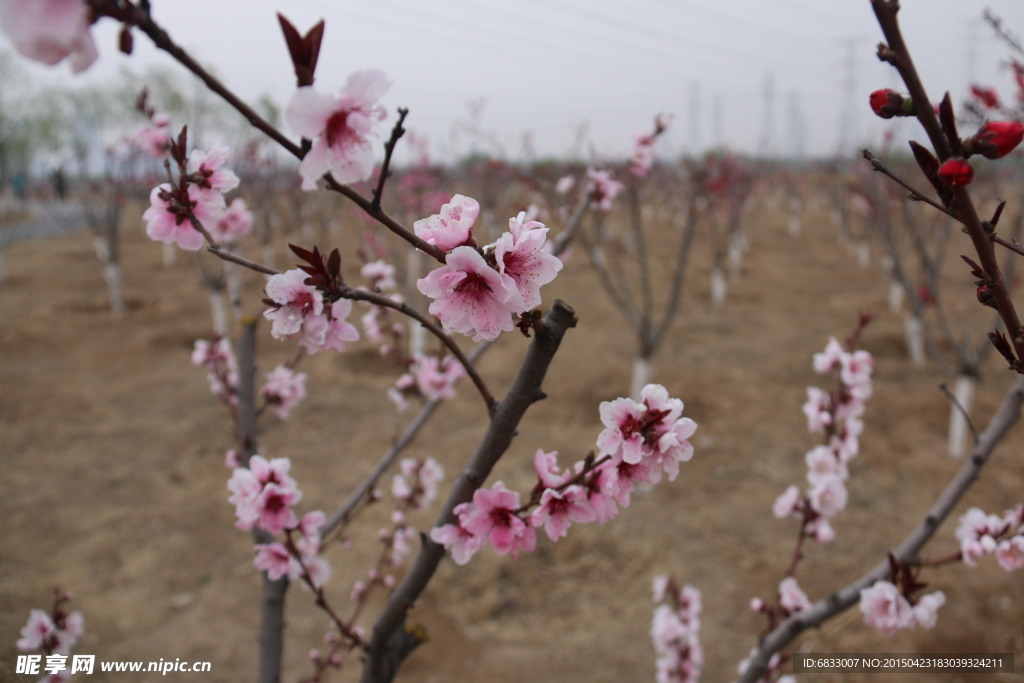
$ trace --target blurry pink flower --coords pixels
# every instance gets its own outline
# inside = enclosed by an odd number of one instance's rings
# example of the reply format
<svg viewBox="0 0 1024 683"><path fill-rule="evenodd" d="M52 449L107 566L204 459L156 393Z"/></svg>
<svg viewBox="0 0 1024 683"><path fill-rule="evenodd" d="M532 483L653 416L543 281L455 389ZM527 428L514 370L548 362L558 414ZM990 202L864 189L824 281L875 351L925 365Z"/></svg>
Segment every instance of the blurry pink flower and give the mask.
<svg viewBox="0 0 1024 683"><path fill-rule="evenodd" d="M253 225L253 215L248 209L244 200L236 197L219 218L212 226L207 226L211 235L216 241L230 243L249 234Z"/></svg>
<svg viewBox="0 0 1024 683"><path fill-rule="evenodd" d="M558 488L572 478L573 474L571 471L560 471L558 467L557 458L558 452L554 451L546 453L542 449L538 449L534 457L534 466L540 486L547 488Z"/></svg>
<svg viewBox="0 0 1024 683"><path fill-rule="evenodd" d="M863 350L859 350L852 353L846 354L842 357L840 376L843 383L850 387L859 386L870 384L874 361L870 353ZM864 396L863 400L870 396Z"/></svg>
<svg viewBox="0 0 1024 683"><path fill-rule="evenodd" d="M556 184L556 192L560 194L566 194L571 191L571 190L575 184L575 178L571 175L566 175L559 179Z"/></svg>
<svg viewBox="0 0 1024 683"><path fill-rule="evenodd" d="M598 436L597 445L602 454L610 454L615 459L634 464L639 462L643 456L644 436L643 432L646 407L629 398L618 398L611 401L602 402L599 406L600 419L605 428Z"/></svg>
<svg viewBox="0 0 1024 683"><path fill-rule="evenodd" d="M430 533L431 540L445 547L451 554L453 559L457 565L465 565L473 555L483 546L484 536L472 533L463 526L462 518L472 516L473 503L464 503L455 507L453 511L456 517L456 523L433 528Z"/></svg>
<svg viewBox="0 0 1024 683"><path fill-rule="evenodd" d="M371 283L371 288L383 291L393 289L397 286L394 278L395 272L395 268L385 260L377 260L363 265L359 273Z"/></svg>
<svg viewBox="0 0 1024 683"><path fill-rule="evenodd" d="M434 300L429 307L429 312L437 317L446 329L473 337L475 342L484 339L491 341L497 338L501 332L514 330L511 306L516 303L520 295L511 277L499 273L489 266L478 252L470 246L458 246L446 256L445 264L417 281L419 291Z"/></svg>
<svg viewBox="0 0 1024 683"><path fill-rule="evenodd" d="M594 470L583 483L587 493L587 500L595 514L595 523L602 524L616 517L619 509L615 497L618 486L618 478L616 467L612 461L608 461Z"/></svg>
<svg viewBox="0 0 1024 683"><path fill-rule="evenodd" d="M588 169L587 172L588 179L587 192L600 209L607 211L611 209L613 200L623 188L623 184L613 179L610 172L605 170L600 170Z"/></svg>
<svg viewBox="0 0 1024 683"><path fill-rule="evenodd" d="M1024 536L1019 535L999 542L995 552L998 564L1006 571L1013 571L1024 567Z"/></svg>
<svg viewBox="0 0 1024 683"><path fill-rule="evenodd" d="M309 578L314 588L321 588L325 585L331 574L331 566L328 560L321 555L303 555L301 566L293 557L291 566L290 577L294 579L298 578L302 576L301 570L303 565L309 574ZM301 585L306 586L305 581Z"/></svg>
<svg viewBox="0 0 1024 683"><path fill-rule="evenodd" d="M776 499L773 505L773 513L775 517L780 519L788 517L794 513L798 508L801 498L801 494L799 488L794 485L790 485L787 490Z"/></svg>
<svg viewBox="0 0 1024 683"><path fill-rule="evenodd" d="M168 120L164 117L159 120L164 123L161 125L154 118L153 125L146 124L140 127L132 141L144 155L150 158L160 160L167 156L170 143L170 139L167 129Z"/></svg>
<svg viewBox="0 0 1024 683"><path fill-rule="evenodd" d="M254 547L257 553L253 563L256 568L267 572L267 576L272 582L290 574L292 569L292 558L284 544L276 542L269 544L259 544Z"/></svg>
<svg viewBox="0 0 1024 683"><path fill-rule="evenodd" d="M887 581L878 581L871 586L861 590L859 606L864 616L864 620L866 624L888 635L893 635L901 629L911 627L914 623L914 616L912 608L908 602L900 593L895 585Z"/></svg>
<svg viewBox="0 0 1024 683"><path fill-rule="evenodd" d="M846 507L848 494L843 481L839 476L834 474L827 476L821 476L808 492L808 499L812 508L825 518L831 518Z"/></svg>
<svg viewBox="0 0 1024 683"><path fill-rule="evenodd" d="M779 603L785 610L791 614L811 608L811 603L807 596L799 586L795 577L786 577L780 583L778 588L779 596Z"/></svg>
<svg viewBox="0 0 1024 683"><path fill-rule="evenodd" d="M495 551L502 555L510 553L517 558L519 551L531 551L535 549L536 537L535 530L515 513L521 507L519 494L506 488L502 482L496 482L491 488L479 488L473 495L473 508L460 519L461 526L474 536L487 537Z"/></svg>
<svg viewBox="0 0 1024 683"><path fill-rule="evenodd" d="M442 399L451 399L455 397L454 383L465 374L462 364L452 356L447 356L441 360L434 356L423 356L416 354L411 372L416 381L416 385L422 395L429 400Z"/></svg>
<svg viewBox="0 0 1024 683"><path fill-rule="evenodd" d="M89 67L99 57L90 30L91 17L89 7L81 0L0 0L0 27L7 35L18 52L27 58L53 66L68 57L73 73L78 73Z"/></svg>
<svg viewBox="0 0 1024 683"><path fill-rule="evenodd" d="M935 626L937 619L937 611L946 601L943 591L937 591L930 594L924 595L917 599L917 603L912 607L913 621L916 626L923 629L930 629Z"/></svg>
<svg viewBox="0 0 1024 683"><path fill-rule="evenodd" d="M20 631L21 637L16 643L17 649L26 652L38 650L42 648L47 639L52 639L57 630L49 614L40 609L32 609L27 622Z"/></svg>
<svg viewBox="0 0 1024 683"><path fill-rule="evenodd" d="M819 543L829 543L835 539L835 532L826 518L822 517L818 517L805 526L805 533Z"/></svg>
<svg viewBox="0 0 1024 683"><path fill-rule="evenodd" d="M1000 535L1004 528L1005 524L1004 520L996 515L989 515L979 508L973 507L960 517L955 533L956 538L960 541L962 560L969 566L976 566L976 560L984 555L995 551L997 547L996 536Z"/></svg>
<svg viewBox="0 0 1024 683"><path fill-rule="evenodd" d="M633 153L630 165L630 170L633 175L639 177L643 177L649 172L654 160L654 147L655 139L649 133L644 133L636 136L634 143Z"/></svg>
<svg viewBox="0 0 1024 683"><path fill-rule="evenodd" d="M166 182L152 189L150 197L151 205L142 215L147 224L147 235L153 240L165 243L176 243L180 248L191 251L197 251L204 244L204 237L192 225L188 217L189 210L203 227L214 225L225 209L223 196L218 193L209 193L193 185L189 186L187 192L189 207L185 207L172 197L173 188Z"/></svg>
<svg viewBox="0 0 1024 683"><path fill-rule="evenodd" d="M844 481L848 476L846 465L841 461L829 446L820 445L813 448L805 454L805 461L808 469L807 476L809 483L813 486L826 477L837 476Z"/></svg>
<svg viewBox="0 0 1024 683"><path fill-rule="evenodd" d="M824 351L820 353L815 353L813 357L813 367L815 372L823 374L828 373L841 368L844 357L846 353L841 344L833 337L831 337Z"/></svg>
<svg viewBox="0 0 1024 683"><path fill-rule="evenodd" d="M808 399L803 406L803 411L808 421L808 430L813 433L823 433L833 422L831 411L831 399L829 394L816 387L807 387L807 393Z"/></svg>
<svg viewBox="0 0 1024 683"><path fill-rule="evenodd" d="M447 203L442 206L438 214L414 222L413 227L416 235L428 243L436 246L442 251L447 252L470 241L474 224L479 214L479 204L475 199L457 194Z"/></svg>
<svg viewBox="0 0 1024 683"><path fill-rule="evenodd" d="M290 529L298 526L298 520L290 506L299 501L303 495L296 489L279 485L275 483L268 483L263 487L254 504L258 515L256 525L274 535L280 533L285 529Z"/></svg>
<svg viewBox="0 0 1024 683"><path fill-rule="evenodd" d="M375 123L385 117L386 110L376 103L386 92L390 84L385 72L375 69L353 72L337 96L332 97L315 91L312 86L301 86L292 97L285 111L285 118L289 126L301 136L315 142L300 164L303 191L315 190L317 179L329 171L338 182L351 183L365 179L370 175L373 165L372 149L367 137L372 135Z"/></svg>
<svg viewBox="0 0 1024 683"><path fill-rule="evenodd" d="M525 212L520 212L518 216L509 220L509 231L504 233L494 244L494 254L499 272L512 278L518 290L519 299L512 307L514 312L520 313L533 309L541 304L540 288L554 279L563 266L562 262L544 249L548 229L542 223L535 221L525 221Z"/></svg>
<svg viewBox="0 0 1024 683"><path fill-rule="evenodd" d="M266 381L260 391L260 395L264 397L271 408L280 419L287 419L292 408L304 399L306 395L305 383L307 378L306 373L296 373L286 366L279 365L267 374Z"/></svg>

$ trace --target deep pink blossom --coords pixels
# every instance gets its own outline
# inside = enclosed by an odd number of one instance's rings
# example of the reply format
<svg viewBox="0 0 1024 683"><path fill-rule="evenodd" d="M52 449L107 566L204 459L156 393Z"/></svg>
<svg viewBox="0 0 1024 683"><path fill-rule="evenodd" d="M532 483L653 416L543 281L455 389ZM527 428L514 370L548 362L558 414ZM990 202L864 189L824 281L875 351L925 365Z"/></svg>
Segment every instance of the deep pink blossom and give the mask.
<svg viewBox="0 0 1024 683"><path fill-rule="evenodd" d="M267 296L278 307L264 311L264 317L272 321L271 335L276 339L282 340L299 333L307 319L320 316L324 308L323 297L317 289L304 283L309 276L301 270L293 269L283 273L274 275L269 278L265 288Z"/></svg>
<svg viewBox="0 0 1024 683"><path fill-rule="evenodd" d="M256 568L267 572L267 576L271 581L275 581L291 573L293 560L288 550L283 543L277 542L269 544L259 544L254 547L257 553L253 563Z"/></svg>
<svg viewBox="0 0 1024 683"><path fill-rule="evenodd" d="M419 291L433 300L428 311L440 320L445 329L473 337L474 341L497 339L501 332L513 330L512 308L521 298L512 277L497 272L486 263L480 253L470 246L458 246L446 256L445 264L417 281Z"/></svg>
<svg viewBox="0 0 1024 683"><path fill-rule="evenodd" d="M190 176L190 182L205 190L210 190L220 193L225 193L236 188L239 184L239 179L233 171L224 167L230 155L230 149L225 146L218 146L206 151L196 149L190 153L187 164L187 169Z"/></svg>
<svg viewBox="0 0 1024 683"><path fill-rule="evenodd" d="M531 523L536 527L543 526L549 538L554 541L567 535L568 529L572 523L582 523L593 522L596 518L596 514L588 500L586 491L578 486L570 486L561 491L549 488L544 491L541 497L540 504L533 512L531 516Z"/></svg>
<svg viewBox="0 0 1024 683"><path fill-rule="evenodd" d="M153 240L165 243L174 243L184 250L196 251L202 247L204 240L202 234L195 229L188 218L188 212L192 213L203 227L215 224L225 210L224 197L219 193L205 191L194 185L190 185L187 190L189 207L181 206L169 196L173 189L169 184L165 183L153 188L150 197L151 204L142 215L147 224L147 235Z"/></svg>
<svg viewBox="0 0 1024 683"><path fill-rule="evenodd" d="M387 111L377 103L391 85L385 73L376 69L354 72L339 93L333 97L318 92L311 86L300 86L285 109L285 118L289 126L302 137L315 141L299 166L303 190L310 191L316 188L316 180L329 171L338 182L351 183L366 179L372 171L373 155L369 137L373 134L376 123L385 117Z"/></svg>
<svg viewBox="0 0 1024 683"><path fill-rule="evenodd" d="M518 493L507 489L502 482L496 482L492 487L476 489L473 498L473 508L460 518L461 527L473 535L488 538L493 548L500 554L511 554L517 558L519 551L531 551L535 548L536 540L535 530L515 513L521 507Z"/></svg>
<svg viewBox="0 0 1024 683"><path fill-rule="evenodd" d="M429 535L434 542L443 546L450 552L455 563L461 566L466 564L469 560L483 545L485 537L474 533L465 528L462 520L471 516L474 507L472 503L462 503L453 509L457 522L432 529Z"/></svg>
<svg viewBox="0 0 1024 683"><path fill-rule="evenodd" d="M89 67L99 57L90 30L90 10L83 0L0 0L0 28L10 39L16 50L25 57L53 66L68 57L72 72L78 73Z"/></svg>

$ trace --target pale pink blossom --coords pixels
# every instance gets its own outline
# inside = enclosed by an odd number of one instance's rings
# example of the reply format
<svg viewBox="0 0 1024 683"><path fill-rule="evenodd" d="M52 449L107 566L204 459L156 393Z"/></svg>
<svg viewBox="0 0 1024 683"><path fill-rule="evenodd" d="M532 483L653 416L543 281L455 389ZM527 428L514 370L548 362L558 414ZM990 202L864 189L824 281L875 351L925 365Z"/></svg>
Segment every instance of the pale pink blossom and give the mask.
<svg viewBox="0 0 1024 683"><path fill-rule="evenodd" d="M189 219L190 212L203 227L215 224L225 209L224 198L220 193L205 191L194 185L189 185L187 192L190 207L180 206L177 201L171 199L172 186L165 183L153 188L150 197L151 206L143 213L143 219L147 224L147 235L153 240L165 243L174 243L184 250L196 251L202 247L205 238L193 226Z"/></svg>
<svg viewBox="0 0 1024 683"><path fill-rule="evenodd" d="M460 525L467 531L475 536L487 537L495 551L502 555L511 553L516 558L520 551L533 551L536 543L536 531L515 513L521 507L519 494L506 488L502 482L496 482L492 487L476 489L473 496L473 507L460 516Z"/></svg>
<svg viewBox="0 0 1024 683"><path fill-rule="evenodd" d="M394 266L384 260L378 260L364 264L361 268L360 275L371 282L371 288L380 291L384 291L396 288L395 274L395 270ZM374 310L378 308L375 305Z"/></svg>
<svg viewBox="0 0 1024 683"><path fill-rule="evenodd" d="M301 565L293 557L289 572L290 578L296 579L302 577L302 568L305 567L308 577L314 588L322 588L328 580L331 574L331 566L328 560L321 555L303 555ZM302 586L306 586L304 581Z"/></svg>
<svg viewBox="0 0 1024 683"><path fill-rule="evenodd" d="M780 606L791 614L808 609L812 606L808 597L800 587L795 577L786 577L780 583L778 589Z"/></svg>
<svg viewBox="0 0 1024 683"><path fill-rule="evenodd" d="M858 350L842 356L840 375L841 381L849 387L862 387L869 387L873 370L874 360L869 352L862 350ZM871 393L867 396L859 397L861 401L869 397Z"/></svg>
<svg viewBox="0 0 1024 683"><path fill-rule="evenodd" d="M544 249L548 229L542 223L535 221L525 221L525 212L520 212L518 216L509 220L509 231L502 234L494 244L494 254L499 272L512 277L519 294L519 300L511 305L514 312L521 313L539 306L541 302L540 288L554 279L563 266L562 262L555 256Z"/></svg>
<svg viewBox="0 0 1024 683"><path fill-rule="evenodd" d="M617 516L619 508L616 499L616 493L618 486L618 479L617 468L612 462L608 461L594 470L584 482L584 487L587 492L587 500L595 514L595 523L603 524Z"/></svg>
<svg viewBox="0 0 1024 683"><path fill-rule="evenodd" d="M575 178L571 175L566 175L559 179L556 184L556 192L559 194L566 194L570 192L575 184Z"/></svg>
<svg viewBox="0 0 1024 683"><path fill-rule="evenodd" d="M578 486L570 486L561 491L549 488L544 491L541 497L540 504L532 513L530 521L536 527L543 526L549 538L554 541L567 535L568 529L572 523L582 523L593 522L597 515L587 500L587 495L585 490Z"/></svg>
<svg viewBox="0 0 1024 683"><path fill-rule="evenodd" d="M630 166L630 170L632 174L638 177L643 177L649 172L654 160L654 148L655 138L648 133L643 133L636 136Z"/></svg>
<svg viewBox="0 0 1024 683"><path fill-rule="evenodd" d="M823 374L839 370L842 366L844 357L847 355L841 344L832 336L828 342L824 351L819 353L815 353L813 357L813 367L816 372Z"/></svg>
<svg viewBox="0 0 1024 683"><path fill-rule="evenodd" d="M512 277L499 273L489 266L475 249L469 246L459 246L446 255L445 264L417 281L419 291L433 300L429 307L429 312L440 320L444 329L474 337L474 341L495 339L503 332L513 330L512 308L521 298Z"/></svg>
<svg viewBox="0 0 1024 683"><path fill-rule="evenodd" d="M941 591L937 591L930 594L924 595L918 598L916 604L912 606L913 620L916 626L923 629L933 629L937 621L937 611L946 601L945 594Z"/></svg>
<svg viewBox="0 0 1024 683"><path fill-rule="evenodd" d="M808 500L812 508L825 518L833 517L845 508L848 496L844 481L838 476L834 474L819 477L808 493Z"/></svg>
<svg viewBox="0 0 1024 683"><path fill-rule="evenodd" d="M189 182L203 189L225 194L239 185L239 179L233 171L224 167L228 160L231 150L225 146L218 146L206 151L196 149L190 153L187 164L187 170L190 175Z"/></svg>
<svg viewBox="0 0 1024 683"><path fill-rule="evenodd" d="M252 214L248 209L245 202L242 198L235 198L218 219L212 226L207 226L212 237L218 242L231 243L247 235L251 232L254 220Z"/></svg>
<svg viewBox="0 0 1024 683"><path fill-rule="evenodd" d="M424 356L416 354L411 369L411 373L421 394L429 400L446 399L451 399L455 397L455 382L465 374L464 366L454 357L449 355L440 360L435 356Z"/></svg>
<svg viewBox="0 0 1024 683"><path fill-rule="evenodd" d="M255 546L256 556L253 563L256 568L267 572L267 578L274 581L291 574L293 560L288 550L283 543L276 542L269 544L259 544Z"/></svg>
<svg viewBox="0 0 1024 683"><path fill-rule="evenodd" d="M989 515L979 508L973 507L960 517L955 533L956 538L960 541L962 559L969 566L976 566L976 560L984 555L995 551L998 545L995 538L1000 535L1005 527L1005 521L997 515Z"/></svg>
<svg viewBox="0 0 1024 683"><path fill-rule="evenodd" d="M835 532L828 520L824 517L819 517L806 524L805 529L805 533L814 540L820 543L829 543L835 539Z"/></svg>
<svg viewBox="0 0 1024 683"><path fill-rule="evenodd" d="M823 433L833 422L831 411L831 399L829 394L816 387L807 387L807 400L802 407L808 421L808 430L812 433Z"/></svg>
<svg viewBox="0 0 1024 683"><path fill-rule="evenodd" d="M645 465L651 469L648 483L657 483L663 471L668 473L671 480L677 475L679 462L690 460L694 451L688 440L695 432L697 425L691 419L680 417L684 406L681 400L670 397L664 386L651 384L642 389L640 402L627 398L620 398L600 404L599 413L605 428L598 436L597 445L601 454L611 455L615 463L622 462L631 465L639 465L644 458L651 460Z"/></svg>
<svg viewBox="0 0 1024 683"><path fill-rule="evenodd" d="M1024 566L1024 536L1018 535L999 542L995 551L997 561L1001 568L1007 571L1014 571Z"/></svg>
<svg viewBox="0 0 1024 683"><path fill-rule="evenodd" d="M534 457L534 466L540 485L544 488L558 488L569 481L572 477L573 473L567 470L563 471L559 470L557 459L558 451L546 452L538 449Z"/></svg>
<svg viewBox="0 0 1024 683"><path fill-rule="evenodd" d="M48 639L52 639L57 630L49 614L40 609L32 609L27 622L20 631L21 637L16 643L17 649L26 652L42 649Z"/></svg>
<svg viewBox="0 0 1024 683"><path fill-rule="evenodd" d="M72 72L78 73L89 67L99 57L90 30L90 10L83 0L1 0L0 5L0 29L8 36L16 50L25 57L53 66L68 57Z"/></svg>
<svg viewBox="0 0 1024 683"><path fill-rule="evenodd" d="M314 141L301 163L299 171L302 178L302 189L308 191L315 189L317 179L329 172L340 183L351 183L363 180L370 175L373 165L372 147L369 138L373 134L376 123L386 117L386 110L377 103L391 85L384 71L370 69L352 73L338 95L332 97L318 92L311 86L300 86L285 109L285 118L289 126L301 136Z"/></svg>
<svg viewBox="0 0 1024 683"><path fill-rule="evenodd" d="M613 179L610 172L606 170L596 170L591 168L587 170L588 183L586 191L592 200L600 209L607 211L611 209L614 199L623 188L623 184Z"/></svg>
<svg viewBox="0 0 1024 683"><path fill-rule="evenodd" d="M805 461L808 469L807 476L809 483L813 486L826 477L838 477L845 480L848 476L848 472L845 463L841 461L831 447L820 445L813 448L805 454Z"/></svg>
<svg viewBox="0 0 1024 683"><path fill-rule="evenodd" d="M861 590L859 606L864 616L864 620L867 625L888 635L893 635L901 629L908 628L914 624L914 616L913 609L894 584L887 581L878 581L871 586Z"/></svg>
<svg viewBox="0 0 1024 683"><path fill-rule="evenodd" d="M415 234L426 242L435 246L443 252L447 252L457 247L468 243L472 236L472 230L480 209L478 202L473 198L457 194L447 203L442 206L438 214L414 222L413 227Z"/></svg>
<svg viewBox="0 0 1024 683"><path fill-rule="evenodd" d="M483 546L484 536L473 533L464 527L463 520L471 515L473 510L473 503L463 503L453 508L456 522L433 528L429 535L432 541L445 547L450 553L456 564L461 566L466 564L469 560Z"/></svg>
<svg viewBox="0 0 1024 683"><path fill-rule="evenodd" d="M321 316L324 309L323 295L315 288L304 283L309 275L299 269L293 269L283 273L270 276L265 287L266 296L276 307L263 312L265 318L272 321L271 335L276 339L284 340L300 332L307 320Z"/></svg>
<svg viewBox="0 0 1024 683"><path fill-rule="evenodd" d="M167 156L170 145L170 137L167 127L170 121L166 116L152 119L152 125L146 123L140 127L132 140L135 146L146 156L152 159L161 160Z"/></svg>
<svg viewBox="0 0 1024 683"><path fill-rule="evenodd" d="M773 513L776 518L782 519L790 516L797 510L802 497L799 488L794 485L790 485L775 501L773 505Z"/></svg>
<svg viewBox="0 0 1024 683"><path fill-rule="evenodd" d="M305 398L306 394L305 384L307 377L306 373L297 373L285 365L279 365L267 374L265 383L260 390L260 394L277 416L281 419L287 419L292 409Z"/></svg>

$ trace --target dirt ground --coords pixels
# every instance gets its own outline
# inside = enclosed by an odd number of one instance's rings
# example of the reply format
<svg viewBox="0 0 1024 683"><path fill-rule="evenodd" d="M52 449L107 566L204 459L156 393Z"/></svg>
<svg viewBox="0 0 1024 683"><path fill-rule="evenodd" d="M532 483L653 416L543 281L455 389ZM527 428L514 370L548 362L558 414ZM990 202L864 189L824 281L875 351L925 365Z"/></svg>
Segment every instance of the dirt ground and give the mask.
<svg viewBox="0 0 1024 683"><path fill-rule="evenodd" d="M839 245L826 206L807 206L799 239L787 235L786 214L763 203L748 217L750 248L724 306L710 305L708 245L702 236L695 246L681 314L654 365L654 379L682 399L697 424L696 455L676 480L635 496L633 505L606 526L577 526L557 545L541 538L538 551L513 561L485 550L461 568L446 560L412 615L431 639L407 661L399 679L412 682L636 681L653 680L650 581L664 572L703 591L704 681L730 681L764 624L748 607L752 597L771 598L788 562L796 526L771 517L771 502L791 483L803 483L805 451L815 444L801 412L806 386L819 382L810 361L832 335L845 336L862 310L879 314L862 339L876 359L875 394L868 405L860 456L852 464L849 508L835 520L836 542L810 547L797 577L813 601L862 575L916 524L960 464L944 454L949 403L937 386L948 379L933 369L912 369L904 351L902 314L890 313L876 248L871 266L862 267ZM47 607L53 585L73 591L87 632L74 651L107 660L200 660L212 662L212 674L170 675L161 680L242 681L254 677L258 584L249 536L234 529L223 456L233 441L226 412L209 392L203 372L188 365L193 340L210 336L209 310L191 255L181 253L170 268L136 223L127 219L123 248L127 313L117 320L108 313L104 285L88 232L19 243L6 248L7 280L0 287L0 529L0 680L13 680L14 642L31 608ZM290 458L304 497L299 509L333 510L385 450L402 423L384 394L397 372L369 343L359 342L346 354L324 353L303 360L310 395L288 422L262 421L265 455ZM525 491L532 483L532 456L538 447L559 451L568 463L587 453L601 428L597 405L628 392L633 342L578 249L563 274L544 291L545 303L561 297L576 309L581 323L569 333L544 385L549 399L531 409L494 477ZM974 570L958 564L926 573L925 580L948 596L935 629L884 636L866 627L855 608L801 638L795 647L809 652L1016 653L1018 671L1024 671L1024 574L1005 574L990 558ZM466 386L408 452L441 460L450 481L481 435L482 405ZM975 504L999 513L1022 501L1021 428L1016 427L956 514ZM377 551L373 538L388 511L372 510L353 527L353 545L328 549L334 572L327 594L344 610L350 589ZM306 653L321 643L328 621L295 585L289 590L286 681L309 675ZM498 394L508 384L526 347L523 338L509 334L481 361L482 373ZM1013 378L990 357L972 416L983 427ZM296 347L273 341L265 324L258 340L262 372L291 356ZM956 550L950 519L927 550L934 557ZM1013 676L927 675L891 680L1019 680ZM886 676L801 676L806 681L881 682ZM357 680L356 661L328 680ZM436 509L413 518L419 529L429 529ZM131 674L94 675L96 680L128 681ZM971 287L964 268L955 286Z"/></svg>

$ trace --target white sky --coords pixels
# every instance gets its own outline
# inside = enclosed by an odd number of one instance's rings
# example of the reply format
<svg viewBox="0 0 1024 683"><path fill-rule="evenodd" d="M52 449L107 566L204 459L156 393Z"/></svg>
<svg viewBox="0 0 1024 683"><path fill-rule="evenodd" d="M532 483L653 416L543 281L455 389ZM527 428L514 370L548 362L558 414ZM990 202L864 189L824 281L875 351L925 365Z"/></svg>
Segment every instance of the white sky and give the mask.
<svg viewBox="0 0 1024 683"><path fill-rule="evenodd" d="M866 0L517 0L374 0L370 2L308 0L153 0L154 16L201 62L212 65L227 84L248 99L269 92L280 104L286 102L295 85L275 14L280 7L302 33L323 16L326 30L316 86L329 92L338 89L352 70L375 66L385 69L394 83L384 102L389 108L410 107L406 126L427 136L437 157L490 145L457 130L469 119L469 102L483 97L479 125L512 159L521 156L523 133L531 133L538 153L558 155L568 151L579 126L588 125L588 154L621 155L629 151L634 134L649 129L655 113L671 114L674 120L661 152L698 152L721 143L745 152L826 154L877 140L890 123L873 117L866 96L877 87L899 87L893 70L873 56L881 34ZM1010 53L980 18L987 6L1013 31L1024 33L1024 3L1020 0L904 0L901 13L905 36L934 100L948 89L958 101L971 80L997 86L1007 99L1014 93L1009 72L998 65ZM93 29L102 57L84 78L109 79L123 64L172 63L137 33L135 54L128 59L116 52L116 24L106 19ZM66 65L39 77L68 79ZM911 122L901 121L900 130L921 138Z"/></svg>

